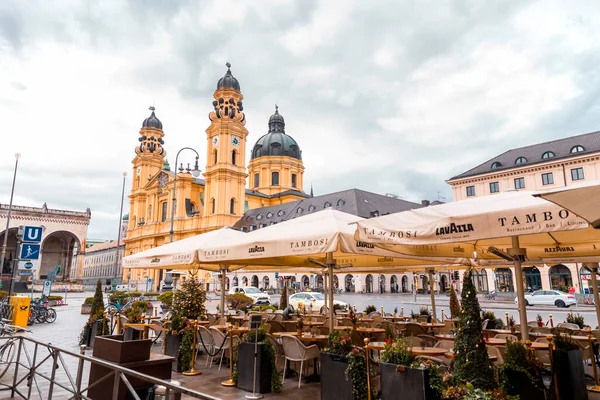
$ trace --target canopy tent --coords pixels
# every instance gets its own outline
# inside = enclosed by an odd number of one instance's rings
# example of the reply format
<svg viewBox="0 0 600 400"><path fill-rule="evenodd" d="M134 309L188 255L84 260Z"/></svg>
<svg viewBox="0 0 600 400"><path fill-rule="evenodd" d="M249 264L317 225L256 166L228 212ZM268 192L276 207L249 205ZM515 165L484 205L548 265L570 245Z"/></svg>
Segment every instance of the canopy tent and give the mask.
<svg viewBox="0 0 600 400"><path fill-rule="evenodd" d="M598 207L600 196L600 181L593 181L584 184L565 188L538 193L534 196L540 197L572 212L583 218L593 227L597 229L600 228L600 207ZM597 273L598 271L598 262L597 258L594 262L583 264L590 269L594 299L598 321L600 322L600 297L598 291Z"/></svg>
<svg viewBox="0 0 600 400"><path fill-rule="evenodd" d="M208 248L198 254L200 263L236 265L244 265L248 268L254 265L269 265L287 268L316 268L317 265L328 269L329 283L333 282L333 269L342 267L358 270L375 270L379 271L396 269L424 269L428 267L438 267L445 264L447 269L449 263L442 257L431 258L400 256L392 251L381 249L369 244L354 240L354 227L351 223L363 220L359 217L331 209L328 209L273 225L239 236L228 242L215 242L213 247ZM333 292L330 283L329 309L331 325L333 323Z"/></svg>
<svg viewBox="0 0 600 400"><path fill-rule="evenodd" d="M472 258L479 261L494 258L507 260L514 264L517 283L523 282L521 265L524 261L547 260L600 260L600 249L595 249L600 240L600 232L595 230L583 219L566 209L534 196L536 192L518 191L509 191L496 195L482 197L393 214L357 222L356 239L368 242L389 250L410 256L439 257L447 258L457 254L457 250L464 254L472 251ZM521 328L525 340L527 337L527 319L525 309L523 284L517 284L517 294L519 302Z"/></svg>

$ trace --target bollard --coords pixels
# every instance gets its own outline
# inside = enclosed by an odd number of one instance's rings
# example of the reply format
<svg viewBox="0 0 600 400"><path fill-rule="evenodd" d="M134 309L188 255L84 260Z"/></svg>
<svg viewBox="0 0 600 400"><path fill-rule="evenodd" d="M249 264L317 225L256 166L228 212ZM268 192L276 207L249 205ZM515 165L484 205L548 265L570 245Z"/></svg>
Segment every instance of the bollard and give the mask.
<svg viewBox="0 0 600 400"><path fill-rule="evenodd" d="M553 318L551 313L549 316L549 321L551 328L554 328L553 322Z"/></svg>
<svg viewBox="0 0 600 400"><path fill-rule="evenodd" d="M508 312L505 312L506 323L507 329L510 329L510 325L509 314Z"/></svg>
<svg viewBox="0 0 600 400"><path fill-rule="evenodd" d="M368 388L367 399L371 400L371 388L370 371L370 367L369 346L369 342L370 342L369 338L365 338L364 340L365 346L366 368L367 378L367 390Z"/></svg>
<svg viewBox="0 0 600 400"><path fill-rule="evenodd" d="M592 334L591 332L591 328L588 328L587 330L589 342L590 342L590 349L592 349L592 362L594 377L594 385L590 386L587 387L588 391L596 392L600 392L600 387L598 383L598 375L596 363L593 348L594 350L594 343L596 339Z"/></svg>
<svg viewBox="0 0 600 400"><path fill-rule="evenodd" d="M193 376L200 375L202 371L195 370L195 365L197 349L196 348L197 328L198 324L197 320L194 320L192 324L193 337L192 348L192 357L190 369L181 373L185 376Z"/></svg>
<svg viewBox="0 0 600 400"><path fill-rule="evenodd" d="M441 313L441 320L442 324L444 322L445 318L444 310L442 308Z"/></svg>
<svg viewBox="0 0 600 400"><path fill-rule="evenodd" d="M404 307L401 307L401 315L399 315L403 317L404 315Z"/></svg>
<svg viewBox="0 0 600 400"><path fill-rule="evenodd" d="M233 331L231 328L227 331L230 337L230 376L228 380L224 381L223 380L220 385L228 387L232 387L236 385L234 380L233 379Z"/></svg>

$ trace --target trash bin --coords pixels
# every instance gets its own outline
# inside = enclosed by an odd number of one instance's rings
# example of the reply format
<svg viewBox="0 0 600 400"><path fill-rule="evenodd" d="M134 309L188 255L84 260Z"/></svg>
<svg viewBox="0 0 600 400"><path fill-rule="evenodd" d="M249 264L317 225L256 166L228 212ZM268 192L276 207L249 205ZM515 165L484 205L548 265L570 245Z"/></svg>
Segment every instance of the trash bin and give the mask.
<svg viewBox="0 0 600 400"><path fill-rule="evenodd" d="M161 385L155 385L154 388L154 399L157 400L181 400L181 393L175 393L174 391L170 391L169 398L166 397L166 387ZM180 382L173 380L171 380L168 382L175 386L181 386Z"/></svg>
<svg viewBox="0 0 600 400"><path fill-rule="evenodd" d="M14 325L19 326L23 328L27 328L28 321L30 308L30 297L23 296L19 296L15 295L10 297L10 304L13 310L12 319Z"/></svg>

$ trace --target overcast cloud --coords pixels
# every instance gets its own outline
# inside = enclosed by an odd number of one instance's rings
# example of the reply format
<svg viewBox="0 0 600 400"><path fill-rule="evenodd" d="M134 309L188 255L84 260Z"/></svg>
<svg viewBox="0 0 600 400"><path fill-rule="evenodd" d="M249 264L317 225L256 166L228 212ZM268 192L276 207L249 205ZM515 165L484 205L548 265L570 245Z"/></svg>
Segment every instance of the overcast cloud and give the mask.
<svg viewBox="0 0 600 400"><path fill-rule="evenodd" d="M265 131L276 102L286 120L286 131L297 140L304 154L306 192L312 182L316 195L355 187L380 193L393 193L407 200L438 199L451 200L451 191L445 180L513 147L597 130L600 105L599 9L596 1L332 1L286 0L237 1L132 1L0 1L0 202L8 203L15 151L22 154L15 195L15 204L79 210L92 209L91 238L116 238L123 171L130 173L140 125L154 103L164 127L166 148L172 163L177 150L188 145L200 151L202 166L206 161L206 130L214 90L228 60L241 85L249 134L247 151ZM184 162L194 160L189 153Z"/></svg>

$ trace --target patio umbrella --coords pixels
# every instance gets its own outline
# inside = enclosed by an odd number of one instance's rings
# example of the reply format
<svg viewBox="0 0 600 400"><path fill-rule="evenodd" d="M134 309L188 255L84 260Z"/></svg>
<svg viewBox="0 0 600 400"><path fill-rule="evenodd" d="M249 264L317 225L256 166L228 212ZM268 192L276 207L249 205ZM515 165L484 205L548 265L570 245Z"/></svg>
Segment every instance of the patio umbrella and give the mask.
<svg viewBox="0 0 600 400"><path fill-rule="evenodd" d="M457 254L457 248L463 248L462 253L472 251L474 260L495 258L509 261L514 264L519 304L522 338L527 339L527 321L522 280L522 263L536 259L600 259L600 251L595 248L600 239L600 233L589 226L588 222L564 208L535 196L536 192L510 191L504 193L393 214L357 222L356 238L402 254L415 255L447 257Z"/></svg>
<svg viewBox="0 0 600 400"><path fill-rule="evenodd" d="M273 225L239 236L228 242L215 242L213 247L208 248L198 254L199 261L213 264L244 265L250 268L254 265L269 265L287 268L314 268L317 264L328 270L330 295L329 300L330 323L333 324L333 268L345 267L357 270L361 269L385 270L395 268L423 268L427 266L435 267L449 264L444 257L434 257L430 258L405 256L354 239L355 228L351 223L363 220L359 217L331 209L327 209Z"/></svg>
<svg viewBox="0 0 600 400"><path fill-rule="evenodd" d="M225 243L234 239L234 238L247 235L245 233L226 227L173 242L137 253L123 258L123 268L134 269L182 269L196 271L200 269L211 271L219 271L221 274L221 287L225 288L225 275L229 267L218 263L201 263L198 257L198 253L203 251L215 243ZM221 290L221 308L223 314L224 312L225 300L225 292Z"/></svg>
<svg viewBox="0 0 600 400"><path fill-rule="evenodd" d="M568 210L588 221L591 226L597 229L600 228L600 210L599 206L600 192L600 181L592 181L585 184L548 191L536 194L537 197L540 197ZM597 318L600 324L600 297L598 291L598 283L597 278L598 266L598 262L583 263L590 269L594 299L596 307Z"/></svg>

